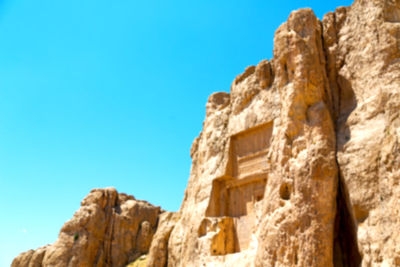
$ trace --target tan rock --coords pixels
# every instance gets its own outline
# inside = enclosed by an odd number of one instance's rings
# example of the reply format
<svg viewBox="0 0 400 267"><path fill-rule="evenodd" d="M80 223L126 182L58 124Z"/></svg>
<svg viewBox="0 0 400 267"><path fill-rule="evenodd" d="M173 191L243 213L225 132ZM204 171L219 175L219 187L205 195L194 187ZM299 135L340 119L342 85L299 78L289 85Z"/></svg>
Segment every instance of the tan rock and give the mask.
<svg viewBox="0 0 400 267"><path fill-rule="evenodd" d="M400 227L400 189L399 185L400 171L399 143L400 131L400 23L400 1L356 1L349 9L340 9L324 17L324 27L332 29L323 36L334 36L327 46L329 65L337 67L331 81L338 84L339 104L337 118L337 157L345 190L349 196L348 204L351 208L351 214L356 222L357 241L362 257L362 266L400 266L400 236L397 232Z"/></svg>
<svg viewBox="0 0 400 267"><path fill-rule="evenodd" d="M387 0L358 0L349 8L342 7L324 17L321 23L309 8L293 12L285 23L275 32L274 59L247 68L243 74L237 76L231 87L230 101L217 106L212 96L209 100L203 130L192 146L192 169L178 221L171 234L169 244L168 266L400 266L400 235L396 234L400 226L400 191L399 187L400 169L399 145L400 123L400 2Z"/></svg>
<svg viewBox="0 0 400 267"><path fill-rule="evenodd" d="M29 267L42 267L42 263L46 250L48 246L44 246L35 250L30 250L26 252L22 253L17 257L16 257L12 263L11 267L16 267L20 266Z"/></svg>
<svg viewBox="0 0 400 267"><path fill-rule="evenodd" d="M263 202L265 218L260 227L259 244L255 266L332 266L333 260L332 249L336 208L337 170L335 155L335 137L334 126L331 115L331 98L328 81L325 70L325 60L321 38L322 30L321 24L310 9L302 9L291 14L287 22L278 29L275 35L274 59L275 83L281 95L281 108L280 117L275 120L274 125L276 129L269 152L269 163L268 182L265 189L266 194Z"/></svg>
<svg viewBox="0 0 400 267"><path fill-rule="evenodd" d="M311 10L301 10L292 14L287 22L276 33L273 65L264 60L256 67L247 68L244 74L238 76L232 85L229 104L216 106L211 96L209 101L203 131L195 142L196 152L192 153L193 163L191 175L180 213L180 219L173 230L169 242L169 257L168 266L271 266L331 266L333 262L333 245L336 209L337 169L335 154L335 133L331 113L333 108L325 66L321 24Z"/></svg>
<svg viewBox="0 0 400 267"><path fill-rule="evenodd" d="M285 23L277 29L274 40L274 58L249 67L233 81L230 93L214 93L208 99L203 130L194 141L190 152L192 159L191 172L181 208L177 213L160 213L160 209L109 189L92 191L84 200L81 208L70 221L65 224L56 243L47 247L23 253L14 260L13 266L121 266L150 251L147 258L140 259L134 263L153 267L242 266L258 267L265 266L400 266L400 125L400 0L356 0L352 6L339 8L325 15L321 23L310 9L303 9L293 12ZM155 233L158 215L158 227Z"/></svg>
<svg viewBox="0 0 400 267"><path fill-rule="evenodd" d="M123 266L148 252L153 235L156 229L160 208L143 201L136 200L132 197L122 193L118 194L114 187L104 189L95 189L82 201L80 209L76 212L71 220L65 223L61 230L57 241L53 244L35 251L29 251L18 256L13 262L12 267L41 266L45 267L50 266L54 267L77 266Z"/></svg>
<svg viewBox="0 0 400 267"><path fill-rule="evenodd" d="M170 235L173 229L178 218L178 214L171 212L165 212L160 215L157 229L156 233L153 238L149 251L147 263L147 267L162 267L167 266L168 258L168 243Z"/></svg>

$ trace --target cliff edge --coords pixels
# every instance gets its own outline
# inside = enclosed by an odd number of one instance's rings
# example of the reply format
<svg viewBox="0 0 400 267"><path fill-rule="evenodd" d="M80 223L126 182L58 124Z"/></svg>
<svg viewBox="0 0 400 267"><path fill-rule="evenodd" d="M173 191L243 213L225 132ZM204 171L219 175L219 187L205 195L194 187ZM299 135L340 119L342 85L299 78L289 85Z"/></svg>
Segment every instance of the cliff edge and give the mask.
<svg viewBox="0 0 400 267"><path fill-rule="evenodd" d="M191 150L192 164L190 176L182 205L178 213L166 213L148 204L140 204L109 189L93 191L88 198L96 201L85 200L73 220L64 226L56 243L50 246L21 254L14 261L13 266L122 266L146 253L147 266L176 267L199 266L336 266L400 266L400 182L400 0L357 0L349 7L340 7L324 16L321 22L310 9L302 9L291 13L287 21L277 29L274 39L274 58L249 67L233 81L230 93L221 92L212 94L208 99L203 130L193 143ZM80 218L85 218L86 222L95 222L96 228L75 227L82 224ZM130 224L120 217L126 213L130 214ZM18 264L29 257L29 265ZM99 220L106 222L97 230ZM106 233L97 238L96 233Z"/></svg>

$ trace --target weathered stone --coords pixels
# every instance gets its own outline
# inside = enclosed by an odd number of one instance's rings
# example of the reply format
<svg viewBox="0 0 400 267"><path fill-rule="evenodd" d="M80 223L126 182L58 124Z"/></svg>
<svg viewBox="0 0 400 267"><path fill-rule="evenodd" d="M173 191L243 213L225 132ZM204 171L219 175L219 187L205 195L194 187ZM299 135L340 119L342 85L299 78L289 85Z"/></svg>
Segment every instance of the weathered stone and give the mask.
<svg viewBox="0 0 400 267"><path fill-rule="evenodd" d="M143 201L136 200L131 196L117 192L113 187L104 189L95 189L82 201L80 209L76 212L71 220L65 223L61 230L57 241L53 244L34 251L29 251L18 256L13 262L12 267L41 266L61 266L123 266L148 252L153 235L156 229L160 208Z"/></svg>
<svg viewBox="0 0 400 267"><path fill-rule="evenodd" d="M168 256L168 243L170 235L173 229L178 218L177 213L169 212L165 212L160 215L157 231L153 238L149 252L148 256L147 267L163 267L167 266Z"/></svg>
<svg viewBox="0 0 400 267"><path fill-rule="evenodd" d="M326 41L328 36L334 36L327 45L328 65L335 66L336 74L331 77L331 84L337 83L339 103L337 109L336 133L337 137L337 158L344 190L348 197L348 204L357 235L355 236L362 259L362 266L400 266L400 236L397 232L400 227L399 207L400 191L399 183L400 171L399 143L400 133L400 25L400 2L387 0L362 1L358 0L350 8L340 9L324 17L324 28L333 29L323 37Z"/></svg>
<svg viewBox="0 0 400 267"><path fill-rule="evenodd" d="M230 92L213 93L208 99L203 130L194 141L190 152L192 159L191 173L181 208L177 213L160 213L159 209L109 189L95 190L82 202L82 206L71 221L65 224L56 243L40 249L23 253L14 260L13 266L122 266L149 252L148 256L135 262L151 267L222 266L336 266L400 266L400 138L400 0L356 0L352 6L339 8L329 13L320 21L309 8L292 12L287 21L277 29L274 40L274 58L249 67L233 81ZM154 231L159 217L158 228Z"/></svg>
<svg viewBox="0 0 400 267"><path fill-rule="evenodd" d="M11 267L16 267L20 266L29 267L41 267L42 265L43 258L46 252L46 250L48 246L44 246L35 250L30 250L26 252L22 253L17 257L16 257L12 263Z"/></svg>
<svg viewBox="0 0 400 267"><path fill-rule="evenodd" d="M180 218L172 232L169 243L169 266L400 266L399 210L400 187L398 182L400 175L399 145L400 113L400 2L387 0L357 0L350 8L341 7L325 16L321 23L309 8L293 12L285 23L275 33L274 60L261 62L257 67L252 66L236 78L231 87L230 102L219 109L208 109L202 134L196 139L191 174L180 213Z"/></svg>

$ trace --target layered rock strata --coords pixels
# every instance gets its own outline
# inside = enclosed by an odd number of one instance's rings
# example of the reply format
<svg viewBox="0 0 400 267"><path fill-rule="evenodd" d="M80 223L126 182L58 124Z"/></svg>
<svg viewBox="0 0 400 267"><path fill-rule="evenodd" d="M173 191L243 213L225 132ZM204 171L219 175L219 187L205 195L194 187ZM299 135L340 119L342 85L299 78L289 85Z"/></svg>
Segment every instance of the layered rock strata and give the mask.
<svg viewBox="0 0 400 267"><path fill-rule="evenodd" d="M160 207L156 207L144 201L136 200L131 196L117 192L113 187L104 189L95 189L90 192L81 203L81 208L74 214L73 218L64 224L57 240L54 244L35 250L31 250L21 254L13 260L12 267L35 267L48 266L57 267L96 266L119 267L133 261L140 256L147 253L158 222L158 216L161 212Z"/></svg>

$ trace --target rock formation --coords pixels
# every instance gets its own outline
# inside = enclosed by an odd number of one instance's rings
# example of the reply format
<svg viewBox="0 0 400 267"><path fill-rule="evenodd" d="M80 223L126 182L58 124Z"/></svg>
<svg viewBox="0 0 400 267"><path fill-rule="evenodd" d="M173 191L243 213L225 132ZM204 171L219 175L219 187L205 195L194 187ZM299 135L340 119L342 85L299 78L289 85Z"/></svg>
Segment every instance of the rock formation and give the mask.
<svg viewBox="0 0 400 267"><path fill-rule="evenodd" d="M156 266L163 267L167 265L168 259L168 243L170 235L173 229L178 218L176 213L170 212L166 212L159 215L159 220L158 227L156 233L153 238L149 252L147 266Z"/></svg>
<svg viewBox="0 0 400 267"><path fill-rule="evenodd" d="M208 99L203 130L194 141L191 149L192 165L191 172L181 209L176 213L163 213L147 204L143 211L134 200L126 200L115 208L118 197L104 199L96 196L110 191L95 191L86 199L74 219L63 227L58 241L53 245L25 253L16 258L13 266L119 266L150 250L146 259L148 267L235 266L336 266L400 266L400 136L400 0L356 0L351 7L341 7L329 13L320 21L309 8L294 11L285 23L277 29L274 40L274 58L249 67L233 81L230 92L213 93ZM82 227L98 220L108 222L113 221L111 234L120 241L110 243L110 225L99 229ZM131 205L137 205L137 218L129 217L133 223L122 223L121 214L129 213ZM157 231L150 246L149 241L160 217ZM54 265L60 260L65 265Z"/></svg>
<svg viewBox="0 0 400 267"><path fill-rule="evenodd" d="M33 267L50 266L54 267L97 266L123 266L148 252L152 238L155 232L158 220L158 216L161 212L160 208L143 201L135 200L133 196L119 193L113 188L95 189L81 202L81 207L74 215L72 219L64 224L55 243L39 249L35 251L31 250L21 254L13 260L12 267Z"/></svg>
<svg viewBox="0 0 400 267"><path fill-rule="evenodd" d="M287 21L276 32L274 40L274 59L249 67L233 81L230 94L216 93L209 97L203 131L193 144L191 152L193 159L191 174L180 213L180 218L170 236L168 266L400 266L400 235L396 233L400 226L400 167L399 147L400 126L400 2L387 0L356 0L351 7L342 7L318 20L309 8L293 12Z"/></svg>

